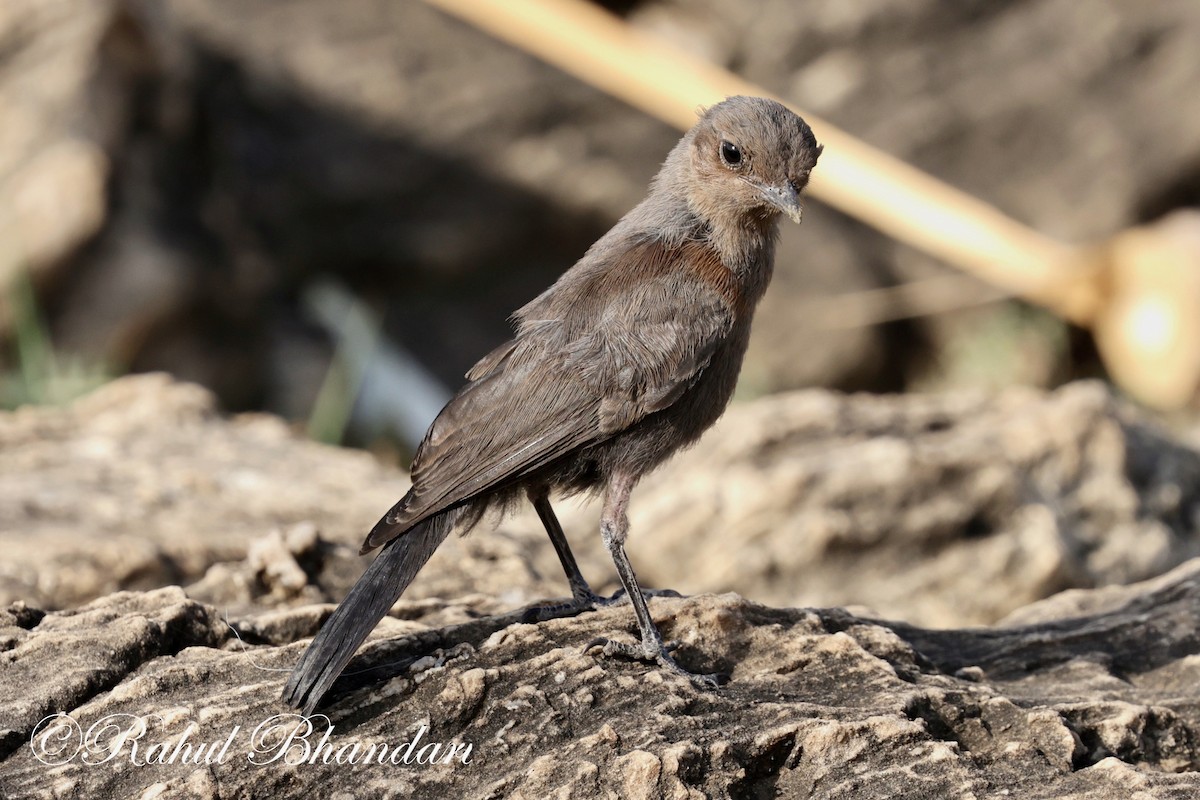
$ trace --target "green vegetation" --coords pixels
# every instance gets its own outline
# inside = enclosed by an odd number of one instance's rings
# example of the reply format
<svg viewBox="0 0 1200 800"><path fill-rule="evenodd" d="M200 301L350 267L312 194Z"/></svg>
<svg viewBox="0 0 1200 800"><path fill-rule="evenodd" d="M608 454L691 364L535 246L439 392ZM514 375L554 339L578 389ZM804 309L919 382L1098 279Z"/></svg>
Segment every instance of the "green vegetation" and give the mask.
<svg viewBox="0 0 1200 800"><path fill-rule="evenodd" d="M56 405L67 403L112 379L116 374L106 365L100 365L81 358L57 352L37 304L37 299L28 275L22 271L10 286L9 303L12 313L11 358L0 360L0 408L14 408L25 404Z"/></svg>

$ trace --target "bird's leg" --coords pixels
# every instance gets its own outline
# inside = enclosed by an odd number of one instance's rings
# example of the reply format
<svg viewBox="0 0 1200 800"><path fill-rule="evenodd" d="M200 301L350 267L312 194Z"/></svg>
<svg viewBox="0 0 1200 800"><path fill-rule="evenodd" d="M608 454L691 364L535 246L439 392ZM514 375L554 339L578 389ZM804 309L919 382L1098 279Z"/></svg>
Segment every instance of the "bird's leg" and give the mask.
<svg viewBox="0 0 1200 800"><path fill-rule="evenodd" d="M648 606L624 547L629 525L627 513L628 500L637 477L617 474L611 477L606 490L601 522L601 531L604 542L612 557L626 594L632 603L641 634L641 642L635 645L601 638L592 641L585 647L585 651L599 645L606 656L618 655L640 660L656 661L661 666L688 678L694 683L705 688L714 688L722 682L720 675L691 673L676 662L670 654L675 647L664 642L649 613Z"/></svg>
<svg viewBox="0 0 1200 800"><path fill-rule="evenodd" d="M572 594L572 604L578 606L581 610L594 608L605 603L606 599L594 593L579 569L560 524L549 502L547 491L543 488L529 490L528 495L538 514L554 547L568 581Z"/></svg>
<svg viewBox="0 0 1200 800"><path fill-rule="evenodd" d="M579 569L564 533L548 499L548 492L543 486L527 490L528 497L536 510L556 551L572 592L571 602L536 607L529 610L527 617L531 621L541 621L580 611L592 610L621 603L624 599L625 589L620 589L610 597L599 596L592 590ZM652 597L657 596L680 597L679 593L672 590L643 590L642 595Z"/></svg>

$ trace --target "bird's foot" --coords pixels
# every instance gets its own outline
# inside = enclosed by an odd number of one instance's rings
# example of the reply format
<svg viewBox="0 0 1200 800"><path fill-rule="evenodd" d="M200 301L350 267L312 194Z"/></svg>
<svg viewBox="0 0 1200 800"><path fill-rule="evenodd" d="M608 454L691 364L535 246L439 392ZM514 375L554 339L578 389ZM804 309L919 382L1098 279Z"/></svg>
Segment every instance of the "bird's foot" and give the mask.
<svg viewBox="0 0 1200 800"><path fill-rule="evenodd" d="M577 597L568 601L535 606L525 609L522 618L523 623L534 623L574 616L594 609L593 601L586 598L582 599Z"/></svg>
<svg viewBox="0 0 1200 800"><path fill-rule="evenodd" d="M596 597L597 607L605 607L617 605L629 601L624 588L620 588L611 596L606 598L593 596ZM676 591L671 589L642 589L642 595L647 601L653 598L665 597L670 598L681 598L683 595Z"/></svg>
<svg viewBox="0 0 1200 800"><path fill-rule="evenodd" d="M575 588L571 600L558 603L554 603L533 607L526 610L523 621L529 623L541 622L576 615L580 613L616 606L629 601L623 588L618 590L612 595L607 597L596 594L589 587ZM683 597L680 593L670 589L656 590L645 590L641 591L647 600L654 597Z"/></svg>
<svg viewBox="0 0 1200 800"><path fill-rule="evenodd" d="M616 641L602 636L589 642L582 650L586 653L597 647L602 647L601 653L607 657L617 656L642 661L654 661L665 669L686 678L699 689L715 689L728 682L729 676L718 673L694 673L681 666L670 654L680 646L678 642L665 643L658 639L644 639L636 644Z"/></svg>
<svg viewBox="0 0 1200 800"><path fill-rule="evenodd" d="M526 610L523 621L529 623L541 622L564 617L574 616L580 613L614 605L620 602L620 592L610 598L603 597L593 592L590 587L585 584L581 586L572 585L572 600L532 607Z"/></svg>

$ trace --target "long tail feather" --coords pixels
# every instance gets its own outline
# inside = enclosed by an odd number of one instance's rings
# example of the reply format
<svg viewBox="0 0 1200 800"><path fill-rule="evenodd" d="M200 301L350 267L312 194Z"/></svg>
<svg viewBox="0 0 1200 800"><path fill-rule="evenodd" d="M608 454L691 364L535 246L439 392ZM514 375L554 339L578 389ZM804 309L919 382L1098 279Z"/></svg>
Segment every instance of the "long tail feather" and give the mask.
<svg viewBox="0 0 1200 800"><path fill-rule="evenodd" d="M387 544L317 634L295 667L283 691L282 700L309 715L335 681L358 648L411 582L453 528L458 511L454 510L427 519Z"/></svg>

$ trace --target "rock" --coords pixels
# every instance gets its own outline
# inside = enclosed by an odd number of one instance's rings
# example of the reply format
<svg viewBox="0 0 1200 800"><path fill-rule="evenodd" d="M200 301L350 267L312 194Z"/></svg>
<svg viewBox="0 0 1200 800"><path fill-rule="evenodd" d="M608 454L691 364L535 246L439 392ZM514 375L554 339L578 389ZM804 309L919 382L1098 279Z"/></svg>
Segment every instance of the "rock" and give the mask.
<svg viewBox="0 0 1200 800"><path fill-rule="evenodd" d="M597 636L629 640L637 629L628 605L527 625L524 605L566 591L554 555L530 514L446 543L347 669L320 715L302 721L276 699L290 666L363 567L355 549L362 533L403 489L403 479L368 456L304 442L277 420L258 415L221 418L208 391L152 375L120 380L64 409L28 408L0 415L0 548L6 553L0 623L0 794L6 798L184 796L589 797L896 797L1185 798L1200 792L1200 559L1192 560L1198 456L1095 384L987 395L868 397L804 391L738 406L711 436L640 486L633 514L634 561L646 581L695 592L731 583L742 592L652 599L651 611L689 669L730 673L730 684L711 693L653 667L581 652ZM584 568L599 589L606 559L587 520L595 509L565 507L563 516ZM1087 584L1127 582L1175 564L1174 570L1142 582L1085 590ZM793 607L806 595L823 608L771 607L745 597ZM869 602L879 613L827 606ZM1005 615L992 627L960 627Z"/></svg>
<svg viewBox="0 0 1200 800"><path fill-rule="evenodd" d="M395 613L406 621L403 631L381 625L321 713L307 721L289 715L276 696L303 644L265 643L249 635L262 618L223 619L217 609L189 600L177 588L110 595L78 610L42 613L18 606L1 613L0 788L7 798L148 796L156 793L258 796L501 797L894 797L1185 798L1200 792L1200 703L1200 559L1148 584L1126 587L1127 603L1093 615L1043 615L1039 623L984 629L932 630L832 610L772 609L731 594L652 600L651 611L667 636L684 642L678 656L692 669L729 671L732 681L720 690L704 691L655 667L580 654L594 636L629 637L635 626L627 605L535 625L519 624L520 613L478 617L446 627L419 602L400 601ZM320 619L301 609L273 613L294 641L311 635ZM116 730L131 731L110 763L83 764L79 736L93 746L92 759L111 754ZM107 722L117 726L96 744L85 736Z"/></svg>
<svg viewBox="0 0 1200 800"><path fill-rule="evenodd" d="M0 603L21 600L42 608L69 608L116 590L195 582L194 595L227 608L324 601L341 597L369 561L356 555L364 533L408 487L403 474L382 467L367 453L317 445L293 433L281 420L259 414L222 419L211 394L198 386L173 382L162 374L119 379L68 408L28 407L0 416L0 547L6 555L0 570ZM531 529L521 536L505 531L484 537L454 538L442 548L413 597L455 597L486 591L506 608L563 592L560 568L535 570L530 555L541 551L546 538Z"/></svg>
<svg viewBox="0 0 1200 800"><path fill-rule="evenodd" d="M1159 574L1200 552L1196 534L1200 497L1200 457L1095 384L1074 384L1054 393L1015 389L1003 393L879 397L807 391L736 405L698 445L655 472L634 492L630 549L643 584L690 592L731 592L776 605L854 604L924 625L955 626L989 623L1060 590L1124 584ZM235 611L338 600L368 563L356 553L365 531L405 491L405 479L362 454L318 445L299 439L277 420L258 415L222 419L205 391L155 375L119 380L67 409L29 408L0 416L0 545L6 552L0 598L50 609L71 607L115 590L191 583L191 596ZM559 565L534 514L525 509L497 527L485 522L472 536L447 540L409 591L408 599L470 598L491 613L567 592ZM612 592L619 586L596 530L596 508L567 501L557 505L581 567L597 588Z"/></svg>
<svg viewBox="0 0 1200 800"><path fill-rule="evenodd" d="M199 579L213 564L243 559L251 542L282 526L302 524L324 528L327 537L355 538L377 508L386 506L403 485L401 477L384 472L366 453L337 450L300 440L279 419L248 415L229 422L216 414L212 395L198 386L172 382L164 375L146 375L113 382L67 409L27 407L0 417L0 536L6 555L0 582L0 597L49 608L71 607L117 589L144 588ZM358 496L365 506L358 515L322 507L326 498L341 493ZM371 503L371 484L380 494Z"/></svg>
<svg viewBox="0 0 1200 800"><path fill-rule="evenodd" d="M1049 394L1014 389L1000 393L889 397L843 396L820 392L786 394L734 407L700 443L639 486L631 516L631 556L647 584L733 592L777 605L860 604L890 616L938 626L991 623L1017 608L1067 588L1123 584L1152 577L1200 553L1200 453L1179 444L1150 421L1120 403L1099 383L1080 383Z"/></svg>

